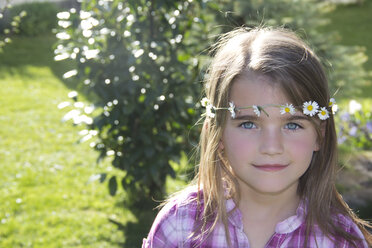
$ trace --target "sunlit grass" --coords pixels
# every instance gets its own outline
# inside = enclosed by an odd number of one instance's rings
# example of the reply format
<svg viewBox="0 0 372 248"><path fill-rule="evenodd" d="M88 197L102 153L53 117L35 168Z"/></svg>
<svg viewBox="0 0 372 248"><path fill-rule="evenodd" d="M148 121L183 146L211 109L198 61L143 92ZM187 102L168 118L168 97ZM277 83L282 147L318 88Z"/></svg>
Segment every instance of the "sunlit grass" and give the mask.
<svg viewBox="0 0 372 248"><path fill-rule="evenodd" d="M78 132L84 128L60 121L66 111L57 109L58 103L65 101L70 90L57 75L67 68L63 64L57 65L53 62L51 46L55 40L49 37L15 39L12 45L5 48L5 53L0 55L0 160L1 167L0 180L0 247L121 247L124 240L123 233L107 219L111 218L122 223L129 221L136 221L135 217L116 204L121 196L113 197L109 196L106 185L90 179L92 175L105 171L109 166L109 160L100 165L96 164L97 153L90 148L88 143L78 144Z"/></svg>

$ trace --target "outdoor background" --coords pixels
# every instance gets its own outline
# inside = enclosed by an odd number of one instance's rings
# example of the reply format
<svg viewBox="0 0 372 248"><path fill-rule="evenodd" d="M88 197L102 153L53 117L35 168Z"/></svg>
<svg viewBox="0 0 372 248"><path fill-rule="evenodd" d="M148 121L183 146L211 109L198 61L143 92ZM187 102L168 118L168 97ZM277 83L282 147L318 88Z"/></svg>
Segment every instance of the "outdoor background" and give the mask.
<svg viewBox="0 0 372 248"><path fill-rule="evenodd" d="M372 219L372 98L372 0L349 1L281 0L202 1L158 0L119 1L115 0L21 2L10 6L11 1L0 0L0 247L140 247L157 212L154 207L169 194L182 188L193 175L195 152L200 125L194 125L200 117L201 82L209 59L208 48L216 39L218 34L243 25L248 27L262 25L285 26L298 32L318 53L329 75L331 90L339 105L336 121L340 152L340 170L337 187L351 207L364 219Z"/></svg>

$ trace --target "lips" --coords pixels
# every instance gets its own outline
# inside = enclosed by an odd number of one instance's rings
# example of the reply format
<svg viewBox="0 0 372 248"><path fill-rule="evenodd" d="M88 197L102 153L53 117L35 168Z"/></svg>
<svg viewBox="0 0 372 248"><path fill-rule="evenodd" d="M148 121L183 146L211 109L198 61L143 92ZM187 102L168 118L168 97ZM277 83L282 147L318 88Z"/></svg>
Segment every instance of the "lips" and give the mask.
<svg viewBox="0 0 372 248"><path fill-rule="evenodd" d="M287 166L288 168L288 165L276 164L270 164L254 165L253 163L253 167L255 167L255 168L260 170L265 171L271 172L280 171L286 168Z"/></svg>

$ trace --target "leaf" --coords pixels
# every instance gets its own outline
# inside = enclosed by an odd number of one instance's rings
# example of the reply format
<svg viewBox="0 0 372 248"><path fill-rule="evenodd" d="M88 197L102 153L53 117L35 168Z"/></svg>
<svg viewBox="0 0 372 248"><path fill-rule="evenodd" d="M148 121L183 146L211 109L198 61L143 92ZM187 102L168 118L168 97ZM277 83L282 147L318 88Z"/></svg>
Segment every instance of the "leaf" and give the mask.
<svg viewBox="0 0 372 248"><path fill-rule="evenodd" d="M117 184L116 176L112 176L109 181L109 192L111 196L115 196L117 189L118 185Z"/></svg>
<svg viewBox="0 0 372 248"><path fill-rule="evenodd" d="M178 55L178 59L180 62L184 62L190 59L191 57L191 55L189 54L183 53L185 54L180 54Z"/></svg>
<svg viewBox="0 0 372 248"><path fill-rule="evenodd" d="M155 155L155 149L152 147L147 147L147 149L146 147L144 151L146 156L146 157L150 158L153 157L154 153Z"/></svg>
<svg viewBox="0 0 372 248"><path fill-rule="evenodd" d="M145 101L146 97L145 95L140 95L138 99L139 104L140 103L143 103Z"/></svg>
<svg viewBox="0 0 372 248"><path fill-rule="evenodd" d="M174 179L176 178L176 175L174 170L170 165L169 167L169 171L168 172L170 176Z"/></svg>
<svg viewBox="0 0 372 248"><path fill-rule="evenodd" d="M100 176L99 180L101 184L102 183L105 181L105 180L107 176L107 173L101 173Z"/></svg>

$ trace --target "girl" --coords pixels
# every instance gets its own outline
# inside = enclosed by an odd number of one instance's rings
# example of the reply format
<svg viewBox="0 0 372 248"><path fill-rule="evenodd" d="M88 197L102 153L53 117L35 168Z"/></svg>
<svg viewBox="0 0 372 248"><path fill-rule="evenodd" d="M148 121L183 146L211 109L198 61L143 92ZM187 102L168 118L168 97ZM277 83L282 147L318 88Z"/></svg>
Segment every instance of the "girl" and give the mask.
<svg viewBox="0 0 372 248"><path fill-rule="evenodd" d="M259 28L248 31L242 28L223 35L216 47L217 51L209 69L205 87L206 97L201 104L207 108L200 143L200 163L196 177L190 186L167 201L158 215L147 238L143 243L143 247L248 247L252 248L273 247L358 247L366 248L372 243L371 236L366 229L370 225L356 216L347 205L335 188L335 179L337 144L332 108L334 101L329 95L326 77L319 60L309 47L292 32L282 29Z"/></svg>

